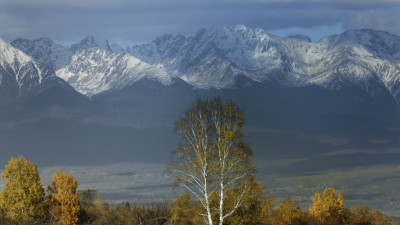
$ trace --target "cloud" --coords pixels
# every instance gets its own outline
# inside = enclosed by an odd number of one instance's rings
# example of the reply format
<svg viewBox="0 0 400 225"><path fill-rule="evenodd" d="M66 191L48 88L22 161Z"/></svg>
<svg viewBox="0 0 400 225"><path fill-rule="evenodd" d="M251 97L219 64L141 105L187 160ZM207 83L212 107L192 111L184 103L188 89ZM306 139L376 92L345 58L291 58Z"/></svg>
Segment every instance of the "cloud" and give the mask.
<svg viewBox="0 0 400 225"><path fill-rule="evenodd" d="M117 39L132 42L147 42L165 33L191 35L201 28L208 28L214 25L231 26L239 24L244 24L253 28L260 28L268 31L285 30L306 34L312 30L318 31L311 34L313 40L317 40L334 32L342 32L341 28L370 28L386 30L395 33L400 34L400 26L395 22L399 20L399 11L398 2L393 0L374 1L370 0L287 0L283 1L279 0L206 0L202 1L186 0L132 0L62 0L58 1L46 0L29 1L25 0L5 0L0 2L0 37L10 41L18 37L22 37L32 39L45 36L61 41L78 41L88 34L93 34L99 39ZM327 29L332 27L337 28L333 30Z"/></svg>
<svg viewBox="0 0 400 225"><path fill-rule="evenodd" d="M307 158L282 158L284 159L270 160L257 160L257 159L254 161L258 166L259 169L263 171L268 171L272 169L282 169L286 167L289 167L297 163L303 162L307 160Z"/></svg>
<svg viewBox="0 0 400 225"><path fill-rule="evenodd" d="M400 19L400 7L390 9L376 9L367 11L363 11L357 12L351 16L349 20L344 23L344 26L349 29L355 29L366 28L373 29L382 30L397 34L400 34L400 25L398 22Z"/></svg>
<svg viewBox="0 0 400 225"><path fill-rule="evenodd" d="M306 139L314 140L320 143L333 145L334 146L341 146L350 143L350 140L346 138L336 137L327 136L325 135L314 134L298 133L299 137Z"/></svg>
<svg viewBox="0 0 400 225"><path fill-rule="evenodd" d="M390 149L380 150L376 150L358 149L345 149L337 151L326 153L322 155L325 156L337 156L344 155L359 154L359 153L372 155L383 154L396 154L400 153L400 149L392 148L388 148Z"/></svg>

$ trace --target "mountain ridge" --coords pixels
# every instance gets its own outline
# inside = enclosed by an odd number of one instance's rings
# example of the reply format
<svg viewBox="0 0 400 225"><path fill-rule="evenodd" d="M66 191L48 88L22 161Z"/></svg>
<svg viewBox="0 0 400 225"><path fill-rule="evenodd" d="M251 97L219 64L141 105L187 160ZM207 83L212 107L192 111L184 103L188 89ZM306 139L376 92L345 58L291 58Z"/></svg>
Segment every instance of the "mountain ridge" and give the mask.
<svg viewBox="0 0 400 225"><path fill-rule="evenodd" d="M139 80L131 73L142 73L138 71L130 71L125 74L121 71L116 72L123 75L116 76L105 68L90 72L92 76L88 77L89 69L95 65L105 64L110 69L118 71L118 67L129 67L121 57L114 57L114 60L108 60L112 54L125 54L139 60L139 65L146 65L147 70L152 67L145 77L154 77L164 84L168 85L164 77L178 77L196 88L235 88L235 79L240 76L245 76L257 82L275 82L290 86L298 87L312 85L320 86L324 88L340 90L342 85L353 85L359 87L372 96L376 96L381 92L389 92L399 105L400 99L400 36L381 31L364 29L360 30L349 30L337 35L332 35L322 39L318 42L311 42L304 36L295 36L284 38L269 34L261 29L252 29L243 25L230 27L214 26L209 29L201 29L192 36L186 37L182 35L162 35L147 43L128 47L123 49L115 43L110 45L108 41L98 42L91 34L81 41L68 47L59 45L46 38L30 41L22 39L17 39L12 42L13 46L23 51L41 63L49 66L56 70L57 75L65 80L78 91L88 96L118 90ZM90 57L90 62L86 68L72 59L78 55L89 55L92 49L104 49L104 52L97 51L99 55ZM65 75L67 71L80 71L80 75L76 73ZM105 85L104 80L118 80ZM88 82L78 83L83 80ZM158 73L162 76L153 75Z"/></svg>

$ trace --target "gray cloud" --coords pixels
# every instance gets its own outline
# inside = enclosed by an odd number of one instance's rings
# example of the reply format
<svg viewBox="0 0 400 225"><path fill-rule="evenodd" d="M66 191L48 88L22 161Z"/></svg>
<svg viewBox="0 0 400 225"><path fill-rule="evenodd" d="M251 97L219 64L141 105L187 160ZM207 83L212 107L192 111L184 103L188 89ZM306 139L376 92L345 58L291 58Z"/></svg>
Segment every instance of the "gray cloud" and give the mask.
<svg viewBox="0 0 400 225"><path fill-rule="evenodd" d="M272 0L251 0L247 1L207 0L199 1L189 0L139 0L135 1L121 0L88 0L84 1L64 0L57 1L45 0L30 1L24 0L5 0L0 2L0 37L9 41L17 37L23 37L31 39L46 36L59 41L77 41L89 34L93 34L99 39L118 39L127 42L140 42L149 41L162 34L166 33L191 35L201 28L206 28L216 25L230 26L238 24L244 24L254 28L260 28L270 31L281 30L297 32L304 32L312 30L321 30L312 34L314 41L329 34L326 28L341 26L345 29L352 28L370 28L386 30L393 33L400 34L400 25L396 24L400 10L398 1L347 0L334 1L310 0L288 0L284 1ZM337 29L331 32L340 32Z"/></svg>
<svg viewBox="0 0 400 225"><path fill-rule="evenodd" d="M400 25L398 22L400 19L400 8L398 7L393 9L385 9L366 11L362 11L358 12L351 16L350 20L346 21L345 26L350 29L362 28L366 28L382 30L397 34L400 34Z"/></svg>
<svg viewBox="0 0 400 225"><path fill-rule="evenodd" d="M351 149L345 149L331 152L323 154L325 156L333 156L346 155L357 154L359 153L372 155L385 154L396 154L400 153L400 149L392 148L381 150L375 150L359 149L355 149L349 148Z"/></svg>
<svg viewBox="0 0 400 225"><path fill-rule="evenodd" d="M315 134L299 133L298 136L302 138L311 140L315 140L320 143L330 144L331 145L336 146L340 146L348 144L350 141L349 139L337 137L332 137L324 135Z"/></svg>

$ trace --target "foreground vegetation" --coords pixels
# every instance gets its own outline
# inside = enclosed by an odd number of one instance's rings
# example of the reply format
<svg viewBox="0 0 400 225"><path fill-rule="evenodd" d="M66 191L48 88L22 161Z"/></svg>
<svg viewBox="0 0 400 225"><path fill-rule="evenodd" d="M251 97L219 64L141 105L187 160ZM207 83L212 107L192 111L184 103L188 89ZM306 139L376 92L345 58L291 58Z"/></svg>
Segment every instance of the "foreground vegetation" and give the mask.
<svg viewBox="0 0 400 225"><path fill-rule="evenodd" d="M176 129L182 136L183 141L173 153L173 159L166 171L175 179L177 185L183 187L187 192L171 202L161 202L144 205L131 205L127 202L111 208L94 189L77 191L78 181L68 172L55 171L51 185L45 190L40 182L40 178L36 165L22 157L16 158L12 157L1 176L7 180L0 194L0 224L49 224L72 225L82 224L133 225L189 225L194 224L246 225L386 225L396 223L379 210L372 211L366 204L351 209L345 208L345 202L341 193L332 188L327 188L311 197L312 202L308 210L302 211L293 198L287 197L283 202L275 203L273 197L265 195L265 187L256 180L256 167L251 161L252 151L242 138L243 112L232 102L223 102L217 98L212 100L199 100L176 122Z"/></svg>
<svg viewBox="0 0 400 225"><path fill-rule="evenodd" d="M101 198L97 191L92 189L77 191L77 181L71 174L56 171L51 184L45 192L39 176L36 166L22 157L10 159L1 176L7 180L3 189L0 193L0 224L16 224L20 225L37 224L59 224L63 225L86 224L98 225L102 224L113 225L183 225L208 224L204 218L205 211L201 203L197 202L188 194L182 194L175 200L169 202L165 201L143 205L130 205L128 202L112 207ZM307 210L302 211L292 197L287 197L283 202L275 203L271 196L265 196L265 188L258 182L253 179L249 190L243 198L242 204L225 220L224 225L314 225L330 224L367 225L385 225L398 224L379 210L371 210L366 204L349 209L344 207L345 203L341 193L332 188L327 188L321 193L317 193L311 198L312 204ZM218 196L214 195L210 199L210 207L215 209L218 204ZM218 222L219 215L214 211L212 218L214 222ZM231 201L228 197L225 201Z"/></svg>

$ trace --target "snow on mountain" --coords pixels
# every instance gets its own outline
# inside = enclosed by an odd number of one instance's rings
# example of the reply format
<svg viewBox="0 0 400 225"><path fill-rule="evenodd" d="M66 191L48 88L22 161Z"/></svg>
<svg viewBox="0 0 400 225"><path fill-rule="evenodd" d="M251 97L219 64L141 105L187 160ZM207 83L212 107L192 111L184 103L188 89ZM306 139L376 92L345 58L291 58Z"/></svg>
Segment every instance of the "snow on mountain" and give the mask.
<svg viewBox="0 0 400 225"><path fill-rule="evenodd" d="M385 42L385 35L378 40L373 41L371 37L367 38L372 32L375 36L383 35L381 31L361 30L346 32L340 35L334 35L324 39L317 43L294 42L288 39L282 39L282 44L292 59L292 72L298 76L303 78L303 85L313 84L329 88L340 88L341 83L348 83L364 90L373 96L376 94L376 88L381 89L387 89L399 102L398 87L400 83L399 76L400 70L399 65L393 57L397 55L393 51L391 56L379 54L368 46L374 46L375 51L380 48L369 43L374 42L382 42L384 46L393 46L389 48L396 48L400 43L400 39L396 42ZM388 40L393 40L394 35L390 35ZM301 85L298 82L293 85Z"/></svg>
<svg viewBox="0 0 400 225"><path fill-rule="evenodd" d="M143 62L136 58L126 53L113 53L101 48L87 48L89 49L79 51L74 55L72 56L71 63L65 67L57 71L57 76L63 79L76 89L79 92L88 96L92 96L104 92L117 90L130 85L139 80L145 78L157 80L166 85L170 84L171 78L168 73L164 71L161 67L153 66Z"/></svg>
<svg viewBox="0 0 400 225"><path fill-rule="evenodd" d="M70 48L54 43L51 39L47 38L40 38L32 41L20 38L13 40L11 44L12 45L33 58L38 62L53 69L54 71L59 69L69 64L70 60L73 53Z"/></svg>
<svg viewBox="0 0 400 225"><path fill-rule="evenodd" d="M47 79L55 76L54 71L50 70L47 68L39 64L30 57L21 51L15 48L10 44L0 39L0 96L7 99L11 99L25 94L42 84Z"/></svg>
<svg viewBox="0 0 400 225"><path fill-rule="evenodd" d="M364 90L373 96L379 91L386 88L400 103L400 37L382 31L366 30L351 30L339 35L330 36L316 43L311 43L307 37L296 37L281 38L267 33L260 29L252 29L243 25L231 27L213 27L209 30L202 29L195 35L191 37L163 35L150 43L131 47L126 50L136 57L151 64L164 66L170 74L181 78L196 87L208 88L206 87L222 88L231 87L235 82L236 77L241 75L258 82L270 80L286 85L295 86L317 85L325 88L338 89L343 85L354 85Z"/></svg>
<svg viewBox="0 0 400 225"><path fill-rule="evenodd" d="M71 50L75 53L81 50L83 50L91 48L98 47L98 46L95 40L93 35L88 35L87 37L82 40L78 43L71 45ZM107 48L106 50L108 50Z"/></svg>
<svg viewBox="0 0 400 225"><path fill-rule="evenodd" d="M124 52L124 49L120 46L117 44L113 43L109 43L109 41L108 40L104 40L98 41L95 39L93 35L88 35L87 37L83 39L78 43L71 45L71 48L72 52L76 53L76 52L87 49L92 48L98 47L114 53Z"/></svg>
<svg viewBox="0 0 400 225"><path fill-rule="evenodd" d="M169 35L165 35L148 44L129 47L127 51L142 60L152 64L160 64L164 66L171 75L177 76L197 87L211 87L222 88L232 86L235 82L236 77L240 75L245 76L257 81L262 81L270 78L259 75L265 73L277 73L282 68L281 64L285 62L286 56L280 51L278 46L275 41L277 37L269 35L260 29L252 30L242 25L234 27L214 27L209 31L204 29L199 31L192 37L186 38L180 35L174 37Z"/></svg>
<svg viewBox="0 0 400 225"><path fill-rule="evenodd" d="M362 29L358 30L349 30L339 35L333 35L328 38L332 45L336 45L344 43L355 45L360 45L365 48L375 56L379 58L384 59L398 63L400 63L400 37L396 35L383 31L367 29Z"/></svg>
<svg viewBox="0 0 400 225"><path fill-rule="evenodd" d="M164 35L157 38L153 41L149 43L135 46L127 48L127 52L135 56L140 56L141 60L150 64L162 64L170 66L168 67L173 67L174 63L179 62L184 56L185 50L189 48L189 39L181 35L174 36L170 35Z"/></svg>
<svg viewBox="0 0 400 225"><path fill-rule="evenodd" d="M169 84L171 78L161 67L153 66L144 63L130 55L122 52L125 51L117 44L110 44L107 40L103 41L96 41L92 34L77 43L69 47L56 44L51 40L47 38L42 38L32 41L21 39L17 39L12 42L14 46L32 57L44 66L48 66L56 71L57 76L65 80L78 91L89 96L103 92L121 88L133 83L144 77L158 80L164 84Z"/></svg>
<svg viewBox="0 0 400 225"><path fill-rule="evenodd" d="M58 44L54 43L51 39L47 38L40 38L32 41L30 40L19 38L15 39L11 44L12 45L25 53L33 58L38 62L53 69L55 71L64 67L70 63L72 57L76 52L90 48L97 47L102 48L108 51L115 52L124 52L123 48L118 45L113 43L111 45L107 40L101 41L96 41L92 35L88 35L88 36L79 42L75 44L71 45L71 47Z"/></svg>
<svg viewBox="0 0 400 225"><path fill-rule="evenodd" d="M43 64L57 70L57 74L83 93L92 95L126 86L135 82L142 77L152 77L165 83L169 83L170 76L178 77L198 88L234 88L238 78L243 76L257 82L273 81L284 85L295 86L315 85L331 89L339 89L344 85L352 85L365 91L372 96L385 89L400 103L400 37L383 31L367 30L350 30L338 35L333 35L323 39L316 43L310 42L309 37L296 35L286 38L281 38L267 33L260 29L252 29L243 25L238 25L233 27L225 27L215 26L208 30L202 29L191 37L163 35L148 43L129 47L125 50L117 44L111 44L107 41L97 41L90 35L81 41L69 47L58 45L45 38L32 41L20 39L13 41L13 45ZM131 65L141 65L136 67Z"/></svg>

